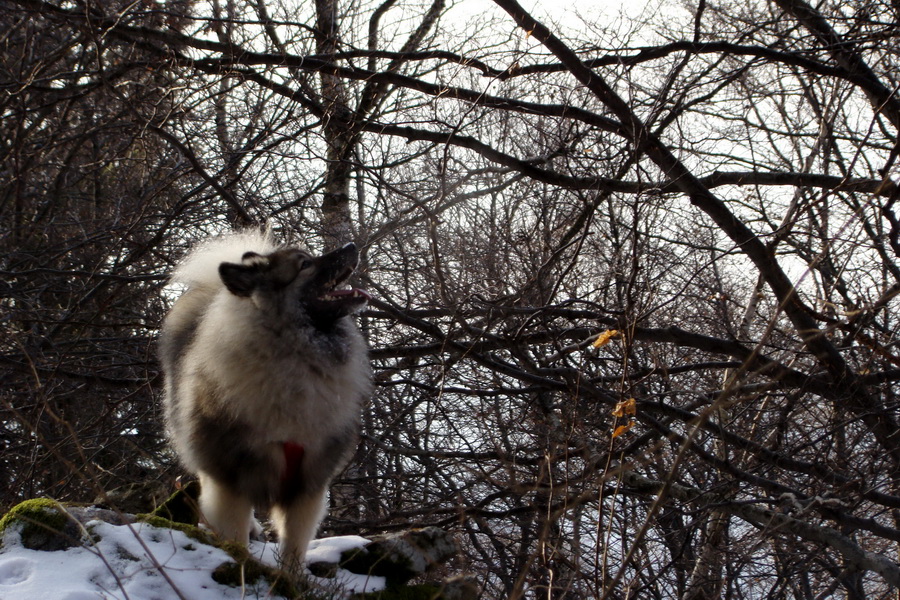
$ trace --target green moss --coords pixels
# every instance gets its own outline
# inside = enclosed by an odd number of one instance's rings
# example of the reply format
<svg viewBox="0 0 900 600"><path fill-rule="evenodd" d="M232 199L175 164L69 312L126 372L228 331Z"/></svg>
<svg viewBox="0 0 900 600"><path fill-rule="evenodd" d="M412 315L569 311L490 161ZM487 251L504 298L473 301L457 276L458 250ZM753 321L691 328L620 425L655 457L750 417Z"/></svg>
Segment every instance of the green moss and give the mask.
<svg viewBox="0 0 900 600"><path fill-rule="evenodd" d="M199 481L191 481L175 492L165 501L153 510L150 515L163 518L176 523L180 523L197 526L199 522L198 500L200 491Z"/></svg>
<svg viewBox="0 0 900 600"><path fill-rule="evenodd" d="M22 502L14 507L0 519L0 533L4 533L9 526L16 522L24 520L39 520L49 525L54 521L59 527L66 518L66 517L60 513L59 505L56 501L46 498L39 498Z"/></svg>
<svg viewBox="0 0 900 600"><path fill-rule="evenodd" d="M23 502L13 508L0 519L0 537L11 527L19 525L21 541L26 548L49 551L62 550L79 544L82 536L81 528L67 514L63 506L54 500L46 498L39 498Z"/></svg>
<svg viewBox="0 0 900 600"><path fill-rule="evenodd" d="M201 543L209 545L217 545L216 541L213 535L197 526L173 521L162 517L151 514L135 515L139 521L158 528L167 528L183 532L189 537L196 540Z"/></svg>
<svg viewBox="0 0 900 600"><path fill-rule="evenodd" d="M246 546L241 543L230 540L225 540L216 544L216 546L223 550L237 562L245 562L252 559Z"/></svg>

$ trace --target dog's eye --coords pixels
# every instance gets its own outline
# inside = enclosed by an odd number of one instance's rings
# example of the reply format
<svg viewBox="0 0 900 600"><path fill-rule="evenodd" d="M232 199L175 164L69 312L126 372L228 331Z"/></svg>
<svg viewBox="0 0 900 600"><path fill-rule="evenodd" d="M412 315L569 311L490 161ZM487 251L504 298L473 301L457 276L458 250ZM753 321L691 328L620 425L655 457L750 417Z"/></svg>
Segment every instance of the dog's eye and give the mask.
<svg viewBox="0 0 900 600"><path fill-rule="evenodd" d="M296 256L297 261L298 271L301 272L313 266L312 257L302 252L298 252Z"/></svg>

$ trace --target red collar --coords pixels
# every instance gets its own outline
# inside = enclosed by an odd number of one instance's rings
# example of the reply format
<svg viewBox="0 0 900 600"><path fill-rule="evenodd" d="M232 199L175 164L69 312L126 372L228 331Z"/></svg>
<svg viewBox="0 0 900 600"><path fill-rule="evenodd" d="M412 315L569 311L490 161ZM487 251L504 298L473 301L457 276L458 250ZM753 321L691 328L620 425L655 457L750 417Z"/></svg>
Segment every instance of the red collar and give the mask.
<svg viewBox="0 0 900 600"><path fill-rule="evenodd" d="M304 455L305 450L303 445L292 441L287 441L283 443L283 450L285 461L285 467L281 477L282 484L299 477L301 470L301 465Z"/></svg>

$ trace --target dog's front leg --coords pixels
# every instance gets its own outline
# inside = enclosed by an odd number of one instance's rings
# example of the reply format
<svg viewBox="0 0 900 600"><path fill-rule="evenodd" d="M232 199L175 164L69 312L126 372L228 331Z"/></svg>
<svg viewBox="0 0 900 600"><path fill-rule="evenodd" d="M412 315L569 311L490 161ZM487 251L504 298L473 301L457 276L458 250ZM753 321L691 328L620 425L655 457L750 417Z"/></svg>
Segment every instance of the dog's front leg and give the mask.
<svg viewBox="0 0 900 600"><path fill-rule="evenodd" d="M298 572L305 558L308 545L315 535L319 525L327 510L327 488L318 491L302 493L287 504L278 504L273 507L273 518L278 532L281 545L281 559L282 567L289 571Z"/></svg>

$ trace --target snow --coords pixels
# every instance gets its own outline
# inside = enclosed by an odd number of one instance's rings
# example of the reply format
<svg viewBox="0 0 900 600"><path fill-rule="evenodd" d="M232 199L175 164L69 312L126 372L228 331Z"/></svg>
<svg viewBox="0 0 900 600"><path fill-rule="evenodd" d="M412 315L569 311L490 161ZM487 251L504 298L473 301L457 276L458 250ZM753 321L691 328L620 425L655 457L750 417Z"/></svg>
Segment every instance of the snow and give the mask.
<svg viewBox="0 0 900 600"><path fill-rule="evenodd" d="M313 540L310 544L307 550L307 560L312 563L319 562L338 563L342 553L349 550L362 547L367 544L369 540L359 536L339 536L318 540Z"/></svg>
<svg viewBox="0 0 900 600"><path fill-rule="evenodd" d="M199 542L179 531L142 524L116 525L97 520L86 523L88 529L99 542L56 552L30 550L21 545L17 528L9 528L3 538L0 550L0 600L166 600L183 598L193 600L230 600L274 598L264 580L247 583L244 589L216 583L211 576L212 570L232 559L222 550ZM339 569L336 580L308 576L312 582L344 596L357 592L369 592L384 589L384 578L353 574ZM307 558L312 562L337 562L342 551L363 546L368 541L356 535L316 540L310 545ZM274 566L277 559L277 546L271 543L253 542L248 550L261 562Z"/></svg>
<svg viewBox="0 0 900 600"><path fill-rule="evenodd" d="M319 562L338 563L342 552L362 547L370 540L357 536L338 536L317 540L313 540L310 544L307 551L307 561L311 563ZM316 577L309 577L323 587L327 588L336 584L342 589L360 593L365 593L383 590L386 582L384 577L355 574L339 568L334 582Z"/></svg>

